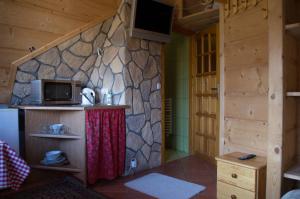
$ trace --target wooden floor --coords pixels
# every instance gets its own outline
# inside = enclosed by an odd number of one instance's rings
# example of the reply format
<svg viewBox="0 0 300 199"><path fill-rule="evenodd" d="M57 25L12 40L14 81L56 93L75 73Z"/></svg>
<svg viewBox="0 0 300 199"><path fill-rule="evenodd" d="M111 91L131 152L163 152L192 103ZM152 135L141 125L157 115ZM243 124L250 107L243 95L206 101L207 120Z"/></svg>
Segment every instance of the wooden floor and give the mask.
<svg viewBox="0 0 300 199"><path fill-rule="evenodd" d="M212 164L199 156L190 156L184 158L173 161L154 169L148 170L132 176L122 177L113 181L108 182L106 181L102 181L90 187L92 189L110 198L115 199L144 199L153 198L143 194L135 191L128 188L124 186L124 183L131 180L152 172L157 172L180 179L199 184L206 186L206 190L192 198L195 199L216 199L216 167ZM62 176L66 174L52 172L38 171L34 170L26 182L22 187L22 190L27 189L33 187ZM12 191L5 190L0 191L0 199L2 194L6 194Z"/></svg>

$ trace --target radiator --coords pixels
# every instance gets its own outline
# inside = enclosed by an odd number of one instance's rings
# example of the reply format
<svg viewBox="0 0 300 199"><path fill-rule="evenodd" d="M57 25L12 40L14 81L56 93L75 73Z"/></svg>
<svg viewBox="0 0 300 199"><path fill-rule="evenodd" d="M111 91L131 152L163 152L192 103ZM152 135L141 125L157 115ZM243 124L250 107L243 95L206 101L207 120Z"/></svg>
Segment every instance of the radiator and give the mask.
<svg viewBox="0 0 300 199"><path fill-rule="evenodd" d="M172 126L173 120L172 122L173 118L172 103L172 99L170 98L166 98L165 101L165 131L166 135L168 135L172 134Z"/></svg>

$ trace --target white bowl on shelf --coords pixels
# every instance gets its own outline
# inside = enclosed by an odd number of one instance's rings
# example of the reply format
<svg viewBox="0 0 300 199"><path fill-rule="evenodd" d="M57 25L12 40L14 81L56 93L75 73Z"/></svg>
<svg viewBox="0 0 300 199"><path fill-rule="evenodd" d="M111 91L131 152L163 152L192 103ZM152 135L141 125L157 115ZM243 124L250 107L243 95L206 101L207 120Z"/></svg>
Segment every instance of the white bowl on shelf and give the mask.
<svg viewBox="0 0 300 199"><path fill-rule="evenodd" d="M45 157L46 159L52 161L50 160L55 160L59 158L62 154L62 151L58 150L52 150L54 151L50 151L46 152Z"/></svg>

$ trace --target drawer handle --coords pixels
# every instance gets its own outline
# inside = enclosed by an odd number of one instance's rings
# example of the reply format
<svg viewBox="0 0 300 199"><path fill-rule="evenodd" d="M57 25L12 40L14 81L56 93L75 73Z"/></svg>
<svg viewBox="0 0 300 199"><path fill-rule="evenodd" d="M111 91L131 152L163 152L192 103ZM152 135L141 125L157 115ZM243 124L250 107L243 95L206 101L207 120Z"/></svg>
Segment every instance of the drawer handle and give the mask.
<svg viewBox="0 0 300 199"><path fill-rule="evenodd" d="M237 196L235 195L231 195L231 199L237 199Z"/></svg>
<svg viewBox="0 0 300 199"><path fill-rule="evenodd" d="M230 176L233 178L237 178L238 177L237 174L234 173Z"/></svg>

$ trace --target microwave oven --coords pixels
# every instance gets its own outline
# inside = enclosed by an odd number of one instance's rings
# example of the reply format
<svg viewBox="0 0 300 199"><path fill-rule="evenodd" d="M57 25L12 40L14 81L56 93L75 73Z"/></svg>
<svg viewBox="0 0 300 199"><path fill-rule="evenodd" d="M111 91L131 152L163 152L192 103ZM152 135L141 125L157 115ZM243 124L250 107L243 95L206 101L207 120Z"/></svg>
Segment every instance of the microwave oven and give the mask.
<svg viewBox="0 0 300 199"><path fill-rule="evenodd" d="M51 80L43 79L41 80L35 80L31 81L31 102L32 104L41 105L65 105L69 104L72 105L77 104L81 104L81 83L80 81L62 80Z"/></svg>

